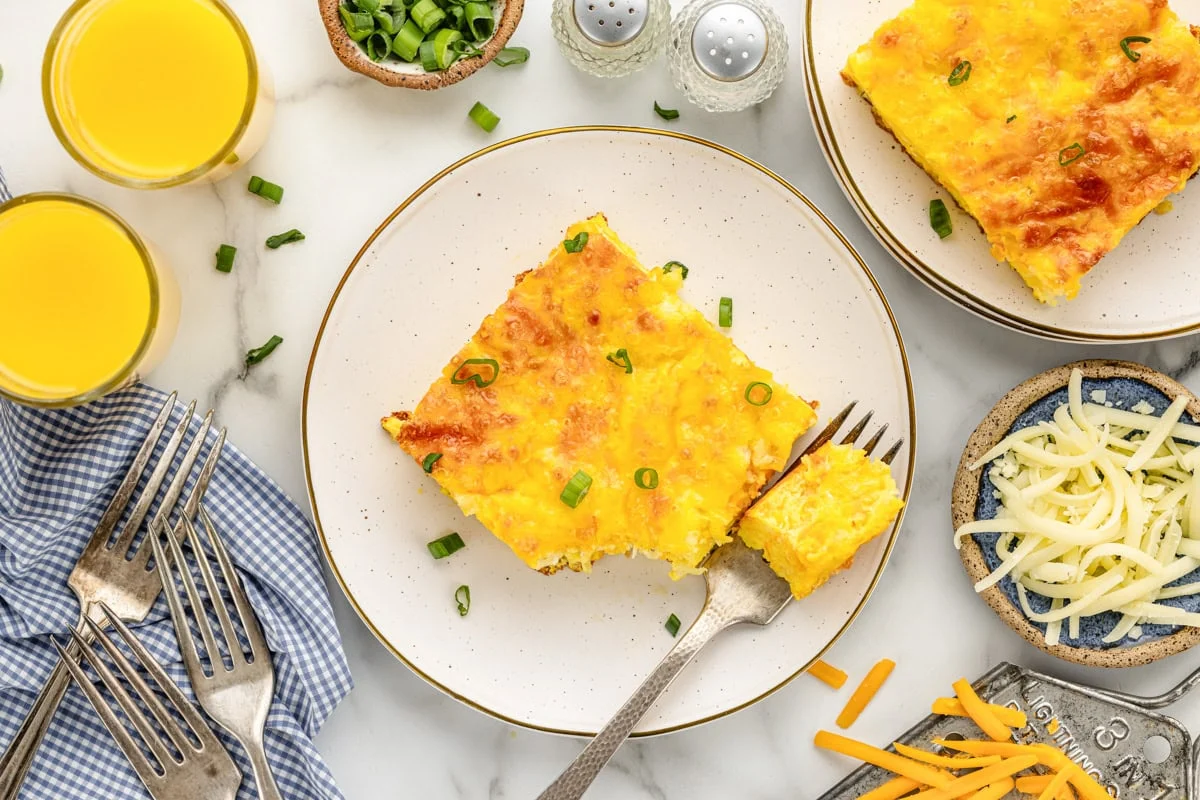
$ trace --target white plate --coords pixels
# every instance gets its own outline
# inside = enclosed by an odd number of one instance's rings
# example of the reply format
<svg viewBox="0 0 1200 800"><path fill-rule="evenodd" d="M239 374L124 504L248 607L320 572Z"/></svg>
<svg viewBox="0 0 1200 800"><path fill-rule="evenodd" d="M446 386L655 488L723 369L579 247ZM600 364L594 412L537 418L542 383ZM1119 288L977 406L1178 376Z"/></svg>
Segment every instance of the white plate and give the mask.
<svg viewBox="0 0 1200 800"><path fill-rule="evenodd" d="M914 274L944 296L974 312L1013 329L1054 338L1087 341L1133 341L1177 336L1200 329L1200 283L1188 279L1200 241L1200 230L1193 224L1200 211L1200 192L1193 189L1171 197L1175 209L1166 215L1151 214L1093 268L1075 299L1052 308L1037 302L1013 269L993 258L981 230L942 189L902 151L892 136L877 125L868 104L839 77L848 55L870 38L878 26L911 4L911 0L807 0L805 43L805 74L818 137L845 193L876 237ZM928 223L928 201L940 196L952 213L955 235L941 241ZM1200 21L1200 0L1176 0L1171 6L1184 20Z"/></svg>
<svg viewBox="0 0 1200 800"><path fill-rule="evenodd" d="M554 732L594 733L673 644L662 624L674 612L687 626L702 606L704 586L699 576L672 583L664 564L644 559L605 558L591 574L536 574L444 495L377 425L382 414L415 406L432 379L484 318L502 302L516 274L537 264L573 222L600 210L649 265L678 259L692 268L683 295L700 309L715 309L720 295L736 297L738 314L732 336L749 355L794 389L823 403L823 418L856 397L910 444L915 436L911 381L894 319L865 265L819 211L779 177L716 144L648 130L588 128L539 133L495 145L448 168L388 217L351 265L332 299L315 344L305 389L304 448L310 497L328 559L344 590L368 626L403 661L433 684L466 703L511 722ZM804 602L792 604L770 628L730 630L701 654L643 721L639 733L667 732L729 713L769 694L807 667L846 629L875 585L894 541L894 531L868 544L848 569ZM469 546L449 559L431 560L425 543L452 530L460 531ZM906 446L896 463L895 477L907 498L914 453ZM471 586L470 615L460 619L452 596L460 583Z"/></svg>

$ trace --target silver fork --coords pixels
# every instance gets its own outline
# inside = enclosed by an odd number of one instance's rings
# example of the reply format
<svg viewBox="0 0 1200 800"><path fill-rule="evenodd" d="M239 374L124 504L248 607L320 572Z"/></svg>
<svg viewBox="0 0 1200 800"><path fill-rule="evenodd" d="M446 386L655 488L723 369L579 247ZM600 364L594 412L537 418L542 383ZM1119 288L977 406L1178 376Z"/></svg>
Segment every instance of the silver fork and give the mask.
<svg viewBox="0 0 1200 800"><path fill-rule="evenodd" d="M706 600L700 615L638 689L572 763L536 800L578 800L657 699L698 652L720 632L738 623L769 624L793 597L789 584L774 573L759 551L753 550L736 537L715 549L705 562ZM833 439L857 404L852 402L836 416L790 465L759 493L759 498L772 486L796 468L801 459ZM842 439L842 444L853 444L865 430L873 413L868 412ZM877 447L887 428L886 424L862 446L869 455ZM890 465L904 443L900 439L880 460Z"/></svg>
<svg viewBox="0 0 1200 800"><path fill-rule="evenodd" d="M211 624L175 532L165 526L151 531L155 557L181 649L186 670L198 702L208 715L244 747L250 760L260 800L282 800L266 757L264 740L265 724L274 692L274 671L267 642L222 541L208 514L201 507L199 515L223 580L227 587L249 647L249 654L244 651L196 527L185 517L182 522L219 624L232 667L226 667ZM206 674L169 562L175 565L211 666L211 674ZM159 531L166 540L170 553L169 561L159 540Z"/></svg>
<svg viewBox="0 0 1200 800"><path fill-rule="evenodd" d="M170 394L69 577L68 584L80 602L80 618L73 629L88 638L87 617L98 614L98 604L105 601L121 619L133 622L144 620L160 590L159 576L147 566L150 548L141 545L130 553L132 544L185 437L196 407L193 401L172 432L128 518L114 542L109 543L118 522L128 506L173 410L177 394ZM69 684L69 674L61 661L53 671L0 761L0 799L14 800L52 718ZM212 415L210 411L191 443L161 502L155 519L167 520L171 515L200 452L211 423ZM219 458L225 435L223 429L204 463L181 514L186 517L194 516Z"/></svg>
<svg viewBox="0 0 1200 800"><path fill-rule="evenodd" d="M154 800L233 800L241 783L241 775L229 754L199 713L145 647L104 603L99 603L106 621L110 623L186 724L187 731L174 719L157 695L137 670L90 617L84 619L87 628L154 718L174 751L169 748L140 707L108 665L77 631L70 631L73 642L96 672L153 757L149 757L80 666L56 640L52 640L71 676L90 701Z"/></svg>

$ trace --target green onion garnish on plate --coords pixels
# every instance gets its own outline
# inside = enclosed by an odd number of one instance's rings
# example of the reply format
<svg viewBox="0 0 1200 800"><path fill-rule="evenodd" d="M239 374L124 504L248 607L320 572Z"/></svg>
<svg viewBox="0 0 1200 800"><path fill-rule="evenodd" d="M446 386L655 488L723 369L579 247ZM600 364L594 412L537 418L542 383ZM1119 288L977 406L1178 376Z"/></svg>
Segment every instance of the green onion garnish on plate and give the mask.
<svg viewBox="0 0 1200 800"><path fill-rule="evenodd" d="M232 270L236 254L237 248L231 245L225 244L221 244L216 254L216 269L221 272L228 273Z"/></svg>
<svg viewBox="0 0 1200 800"><path fill-rule="evenodd" d="M646 490L651 490L657 488L659 481L659 477L656 469L643 467L636 470L634 474L634 482L637 487Z"/></svg>
<svg viewBox="0 0 1200 800"><path fill-rule="evenodd" d="M469 118L485 131L489 132L493 131L501 119L486 106L480 102L476 102L468 113Z"/></svg>
<svg viewBox="0 0 1200 800"><path fill-rule="evenodd" d="M606 359L610 362L619 367L623 368L626 374L631 374L633 371L633 366L626 348L621 348L616 351L607 355Z"/></svg>
<svg viewBox="0 0 1200 800"><path fill-rule="evenodd" d="M284 340L278 335L272 335L266 343L262 346L249 350L245 357L245 367L248 368L257 365L267 358Z"/></svg>
<svg viewBox="0 0 1200 800"><path fill-rule="evenodd" d="M442 559L464 548L465 543L457 532L454 532L435 540L427 543L427 548L434 559Z"/></svg>
<svg viewBox="0 0 1200 800"><path fill-rule="evenodd" d="M948 82L950 86L958 86L969 80L972 70L972 66L970 60L962 60L952 70L948 78Z"/></svg>
<svg viewBox="0 0 1200 800"><path fill-rule="evenodd" d="M495 22L492 10L488 3L472 0L463 6L465 23L475 41L481 41L492 36L495 26Z"/></svg>
<svg viewBox="0 0 1200 800"><path fill-rule="evenodd" d="M1083 157L1086 153L1085 148L1077 142L1059 151L1059 160L1060 166L1066 166Z"/></svg>
<svg viewBox="0 0 1200 800"><path fill-rule="evenodd" d="M422 465L424 472L428 474L432 472L435 463L443 457L443 453L428 453L422 461Z"/></svg>
<svg viewBox="0 0 1200 800"><path fill-rule="evenodd" d="M581 252L588 242L589 236L588 232L580 232L575 237L563 241L563 246L565 251L572 254Z"/></svg>
<svg viewBox="0 0 1200 800"><path fill-rule="evenodd" d="M937 233L942 240L951 235L953 230L951 217L947 208L942 200L936 198L930 201L929 208L929 217L931 226Z"/></svg>
<svg viewBox="0 0 1200 800"><path fill-rule="evenodd" d="M744 395L745 400L752 405L757 406L765 406L770 400L773 393L773 388L768 384L760 381L756 381L748 384L745 390Z"/></svg>
<svg viewBox="0 0 1200 800"><path fill-rule="evenodd" d="M451 384L457 384L474 383L475 387L482 388L489 386L496 381L500 373L499 363L495 359L487 358L471 358L464 361L457 367L451 377ZM468 370L472 366L485 367L490 369L480 370ZM490 378L485 377L485 373L490 373ZM469 372L463 375L465 369Z"/></svg>
<svg viewBox="0 0 1200 800"><path fill-rule="evenodd" d="M689 270L687 266L678 261L673 260L667 262L662 268L664 273L669 273L677 268L681 271L682 278L686 280L688 276Z"/></svg>
<svg viewBox="0 0 1200 800"><path fill-rule="evenodd" d="M665 622L664 626L673 638L677 636L681 626L681 622L673 612Z"/></svg>
<svg viewBox="0 0 1200 800"><path fill-rule="evenodd" d="M261 197L277 204L281 203L284 191L282 187L278 185L265 180L258 176L252 176L249 181L248 186L248 191Z"/></svg>
<svg viewBox="0 0 1200 800"><path fill-rule="evenodd" d="M468 614L471 606L471 595L469 585L460 585L456 590L454 595L459 614L464 617Z"/></svg>
<svg viewBox="0 0 1200 800"><path fill-rule="evenodd" d="M1139 60L1142 55L1137 51L1133 50L1130 46L1132 43L1149 44L1153 39L1142 36L1131 36L1123 38L1120 42L1120 46L1124 54L1130 61L1135 62Z"/></svg>
<svg viewBox="0 0 1200 800"><path fill-rule="evenodd" d="M493 59L492 63L500 67L506 67L527 62L530 57L530 52L528 48L516 46L518 47L503 47Z"/></svg>
<svg viewBox="0 0 1200 800"><path fill-rule="evenodd" d="M417 57L419 47L425 35L413 20L409 19L401 27L393 39L392 45L393 51L400 59L411 63Z"/></svg>
<svg viewBox="0 0 1200 800"><path fill-rule="evenodd" d="M585 472L579 469L566 485L560 495L561 501L572 508L577 508L588 493L592 484L592 478Z"/></svg>
<svg viewBox="0 0 1200 800"><path fill-rule="evenodd" d="M656 114L664 120L671 121L679 118L680 112L675 109L668 109L661 107L655 100L653 108Z"/></svg>
<svg viewBox="0 0 1200 800"><path fill-rule="evenodd" d="M1018 115L1014 114L1009 116L1006 120L1006 124L1010 123L1016 119Z"/></svg>
<svg viewBox="0 0 1200 800"><path fill-rule="evenodd" d="M731 297L721 297L719 301L719 326L725 328L731 327L733 319L733 302Z"/></svg>
<svg viewBox="0 0 1200 800"><path fill-rule="evenodd" d="M283 233L268 237L265 243L267 248L276 249L283 245L304 240L306 237L299 229L292 229Z"/></svg>

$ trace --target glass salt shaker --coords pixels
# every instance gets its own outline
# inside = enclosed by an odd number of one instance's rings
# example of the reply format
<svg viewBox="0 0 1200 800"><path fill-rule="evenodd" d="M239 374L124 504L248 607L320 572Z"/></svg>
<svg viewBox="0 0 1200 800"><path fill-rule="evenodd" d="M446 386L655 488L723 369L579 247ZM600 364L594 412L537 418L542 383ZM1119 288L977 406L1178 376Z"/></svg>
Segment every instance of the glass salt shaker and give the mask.
<svg viewBox="0 0 1200 800"><path fill-rule="evenodd" d="M674 84L692 102L709 111L736 111L764 101L783 80L788 54L786 31L778 16L770 6L761 0L694 0L675 18L668 41L668 58Z"/></svg>
<svg viewBox="0 0 1200 800"><path fill-rule="evenodd" d="M552 14L552 29L564 56L583 72L599 77L620 77L641 69L658 55L662 49L670 20L670 0L554 0Z"/></svg>

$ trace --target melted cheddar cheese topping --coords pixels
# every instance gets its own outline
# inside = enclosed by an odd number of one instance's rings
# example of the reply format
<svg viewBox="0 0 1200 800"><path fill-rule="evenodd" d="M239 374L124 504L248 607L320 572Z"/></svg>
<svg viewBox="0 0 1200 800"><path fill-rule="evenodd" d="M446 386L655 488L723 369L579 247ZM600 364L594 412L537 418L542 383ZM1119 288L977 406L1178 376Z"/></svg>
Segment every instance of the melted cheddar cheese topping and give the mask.
<svg viewBox="0 0 1200 800"><path fill-rule="evenodd" d="M1007 260L1044 303L1076 295L1083 275L1168 194L1179 191L1200 164L1200 42L1162 0L1091 0L1082 3L1047 0L917 0L850 56L842 76L869 100L881 125L892 132L905 150L979 222L997 260ZM962 61L971 62L966 80L951 86L950 73L966 74ZM1130 41L1127 37L1146 37L1150 42Z"/></svg>
<svg viewBox="0 0 1200 800"><path fill-rule="evenodd" d="M814 409L753 363L679 294L681 271L645 270L599 215L568 229L567 238L589 234L582 251L569 254L560 244L536 270L522 274L501 307L486 319L412 412L398 412L382 419L383 428L419 463L430 453L442 453L431 474L467 515L474 515L530 566L548 573L564 567L583 571L605 554L640 553L671 562L673 577L694 572L712 547L729 540L728 529L773 472L783 468L795 440L816 421ZM485 386L451 381L462 362L471 358L494 359L501 367L495 382ZM593 478L589 493L573 509L559 495L578 470ZM760 407L746 401L746 389L754 381L772 386L770 401ZM657 471L657 489L635 486L635 473L643 467ZM625 348L634 371L629 373L606 357Z"/></svg>

